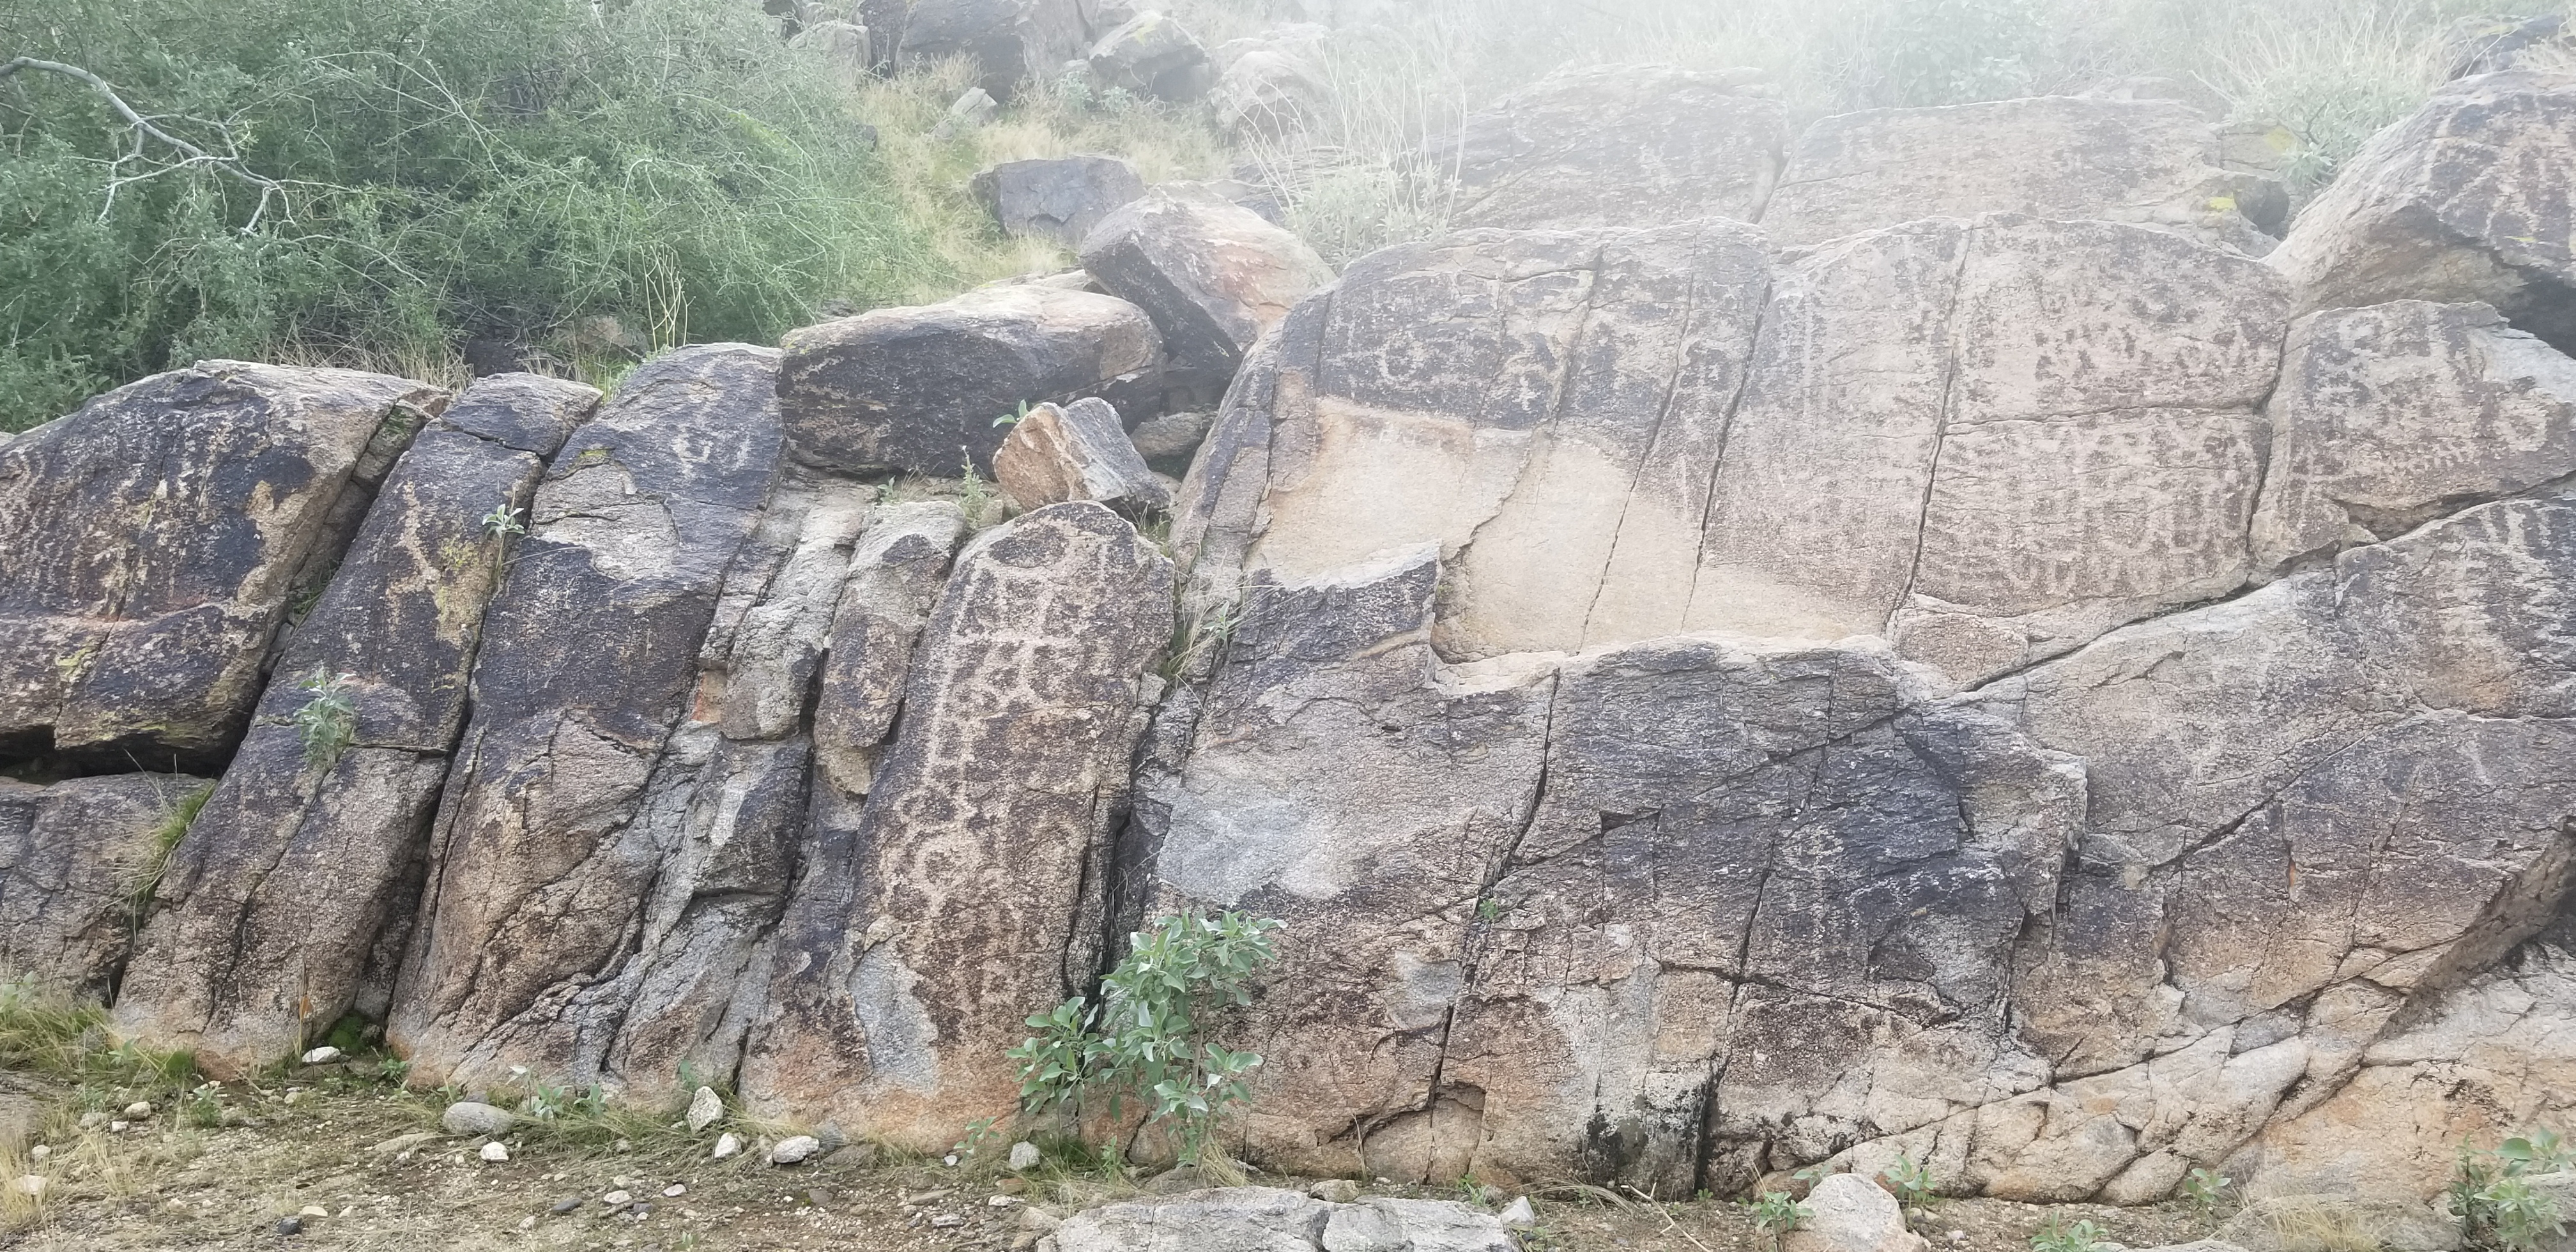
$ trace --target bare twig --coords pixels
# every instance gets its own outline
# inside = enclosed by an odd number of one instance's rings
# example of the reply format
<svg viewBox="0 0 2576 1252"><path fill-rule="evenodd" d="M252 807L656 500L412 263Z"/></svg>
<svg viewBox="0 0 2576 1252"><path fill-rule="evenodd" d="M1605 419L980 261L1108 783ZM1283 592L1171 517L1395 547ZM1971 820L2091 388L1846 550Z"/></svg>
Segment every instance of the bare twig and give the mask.
<svg viewBox="0 0 2576 1252"><path fill-rule="evenodd" d="M236 150L217 154L168 132L129 105L109 82L82 67L20 55L0 65L0 80L24 70L38 70L74 79L93 88L131 129L135 137L133 151L121 154L109 165L112 172L128 162L143 160L143 140L146 136L178 152L181 159L138 176L111 174L102 218L111 210L118 188L179 169L210 167L260 190L260 198L241 233L254 234L274 199L290 205L285 184L247 169ZM213 125L226 135L226 147L232 147L229 128L219 123Z"/></svg>

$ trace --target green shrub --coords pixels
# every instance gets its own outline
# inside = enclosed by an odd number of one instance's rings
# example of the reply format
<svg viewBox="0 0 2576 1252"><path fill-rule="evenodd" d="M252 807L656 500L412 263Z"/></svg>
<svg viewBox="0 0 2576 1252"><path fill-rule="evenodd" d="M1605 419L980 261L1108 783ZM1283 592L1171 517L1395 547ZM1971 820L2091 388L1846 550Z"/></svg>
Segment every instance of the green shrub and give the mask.
<svg viewBox="0 0 2576 1252"><path fill-rule="evenodd" d="M2553 1198L2530 1187L2529 1176L2563 1171L2576 1164L2576 1151L2552 1131L2543 1129L2527 1135L2508 1138L2491 1150L2462 1149L2449 1197L2451 1212L2461 1220L2469 1243L2503 1252L2532 1252L2545 1240L2564 1234L2566 1215L2559 1211Z"/></svg>
<svg viewBox="0 0 2576 1252"><path fill-rule="evenodd" d="M1783 1191L1766 1191L1745 1203L1748 1215L1763 1246L1777 1250L1782 1237L1812 1215L1810 1207L1790 1193Z"/></svg>
<svg viewBox="0 0 2576 1252"><path fill-rule="evenodd" d="M749 0L65 0L0 0L0 48L91 70L170 134L227 161L178 163L176 150L124 127L93 87L62 75L24 70L0 83L0 430L25 428L107 385L206 355L305 359L434 373L466 336L521 338L573 355L604 350L570 333L580 318L607 314L653 347L726 338L771 341L828 301L876 304L942 266L894 204L852 100L814 53L790 47Z"/></svg>
<svg viewBox="0 0 2576 1252"><path fill-rule="evenodd" d="M1149 1109L1148 1125L1167 1125L1184 1163L1198 1163L1209 1136L1230 1108L1249 1102L1248 1076L1263 1060L1256 1053L1232 1051L1200 1038L1209 1011L1249 1003L1251 975L1275 956L1270 934L1283 923L1228 912L1214 918L1191 913L1165 917L1131 938L1131 950L1103 981L1102 998L1096 1004L1081 995L1027 1021L1039 1033L1008 1054L1018 1062L1023 1104L1032 1114L1066 1109L1079 1121L1091 1100L1105 1096L1109 1117L1117 1119L1132 1105Z"/></svg>

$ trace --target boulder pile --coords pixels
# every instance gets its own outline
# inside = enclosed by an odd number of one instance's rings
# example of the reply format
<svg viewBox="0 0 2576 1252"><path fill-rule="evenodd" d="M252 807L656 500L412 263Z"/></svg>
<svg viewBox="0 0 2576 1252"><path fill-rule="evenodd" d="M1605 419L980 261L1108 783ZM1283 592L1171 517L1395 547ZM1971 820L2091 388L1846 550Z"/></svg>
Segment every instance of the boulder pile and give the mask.
<svg viewBox="0 0 2576 1252"><path fill-rule="evenodd" d="M1230 908L1284 920L1278 961L1228 1036L1266 1057L1229 1146L1264 1169L1415 1181L1584 1178L1669 1196L1912 1158L1948 1193L2151 1202L2207 1167L2277 1195L2358 1190L2418 1207L2448 1179L2456 1144L2564 1116L2576 1093L2576 289L2566 171L2576 159L2576 81L2516 71L2460 79L2374 143L2295 222L2239 139L2170 99L2068 97L1826 118L1800 134L1742 77L1630 67L1550 79L1468 123L1445 156L1463 180L1460 228L1329 269L1295 236L1205 187L1135 188L1106 166L998 174L996 211L1080 238L1086 271L651 359L607 395L517 374L444 391L374 374L213 362L134 383L0 447L0 910L0 961L54 987L109 998L118 1033L234 1074L284 1058L351 1012L380 1022L417 1083L595 1082L649 1101L729 1078L753 1112L926 1150L1014 1107L1024 1018L1088 989L1149 916ZM1124 5L916 3L894 56L973 55L1008 86L1078 54L1160 91L1205 88L1168 32ZM1138 1202L1067 1221L1056 1246L1181 1246L1218 1218L1284 1246L1498 1247L1504 1235L1456 1214L1256 1190ZM1872 1187L1835 1246L1898 1245ZM984 475L1026 511L979 529Z"/></svg>

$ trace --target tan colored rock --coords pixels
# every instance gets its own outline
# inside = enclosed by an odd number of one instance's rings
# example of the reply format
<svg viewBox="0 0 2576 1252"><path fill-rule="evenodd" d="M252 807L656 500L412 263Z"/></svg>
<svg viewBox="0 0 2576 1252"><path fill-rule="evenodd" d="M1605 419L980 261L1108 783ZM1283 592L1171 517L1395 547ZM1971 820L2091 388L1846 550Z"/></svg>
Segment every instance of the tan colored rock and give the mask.
<svg viewBox="0 0 2576 1252"><path fill-rule="evenodd" d="M1109 213L1081 244L1082 265L1110 292L1147 310L1159 330L1175 370L1223 386L1254 342L1303 297L1332 281L1332 271L1302 239L1204 187L1167 183Z"/></svg>
<svg viewBox="0 0 2576 1252"><path fill-rule="evenodd" d="M1145 311L1117 298L1033 283L976 289L936 305L884 309L792 331L784 339L778 393L789 449L802 462L847 474L894 469L953 479L967 463L989 473L991 456L1007 433L994 419L1015 413L1019 405L1102 394L1118 399L1124 388L1149 387L1162 362L1163 342Z"/></svg>
<svg viewBox="0 0 2576 1252"><path fill-rule="evenodd" d="M1564 70L1465 119L1457 136L1432 143L1421 158L1429 168L1454 171L1460 184L1453 226L1521 229L1650 226L1716 216L1752 222L1760 217L1777 175L1788 136L1782 104L1741 91L1752 76L1742 71L1696 71L1658 65L1624 65Z"/></svg>
<svg viewBox="0 0 2576 1252"><path fill-rule="evenodd" d="M2280 230L2288 205L2279 185L2266 177L2226 169L2222 130L2182 101L2052 96L1930 108L1881 109L1822 118L1800 135L1760 221L1775 245L1805 245L1929 217L1969 217L1995 211L2046 218L2119 220L2183 231L2245 252L2262 253L2273 243L2255 224Z"/></svg>
<svg viewBox="0 0 2576 1252"><path fill-rule="evenodd" d="M1437 543L1450 580L1438 629L1443 650L1467 658L1631 640L1681 629L1728 407L1742 379L1769 267L1756 233L1735 223L1709 222L1638 231L1468 232L1371 254L1283 324L1273 352L1244 372L1186 481L1175 542L1204 570L1271 567L1285 580L1305 580L1423 542Z"/></svg>
<svg viewBox="0 0 2576 1252"><path fill-rule="evenodd" d="M182 775L136 773L71 779L44 786L0 778L0 969L46 992L99 998L127 957L136 893L153 883L174 824L213 786L211 780Z"/></svg>
<svg viewBox="0 0 2576 1252"><path fill-rule="evenodd" d="M2293 280L2305 308L2357 306L2403 299L2490 303L2520 328L2563 348L2576 347L2576 225L2560 172L2576 157L2576 77L2519 71L2466 79L2441 88L2415 115L2383 131L2344 164L2335 182L2306 207L2271 261Z"/></svg>
<svg viewBox="0 0 2576 1252"><path fill-rule="evenodd" d="M295 597L317 589L362 516L370 493L421 420L445 405L443 390L385 375L212 361L139 381L97 397L74 414L20 435L0 450L0 750L72 753L111 768L221 761L242 729L260 692L264 661Z"/></svg>
<svg viewBox="0 0 2576 1252"><path fill-rule="evenodd" d="M1171 564L1102 505L1084 502L1042 508L981 536L961 556L912 660L899 733L854 823L822 809L796 893L778 927L777 958L740 1081L755 1113L835 1121L850 1133L943 1150L977 1117L1007 1114L1018 1098L1007 1051L1026 1035L1025 1020L1087 984L1097 968L1110 838L1124 820L1127 770L1155 682L1147 671L1170 637Z"/></svg>
<svg viewBox="0 0 2576 1252"><path fill-rule="evenodd" d="M2288 296L2260 264L2141 226L1995 216L1968 222L1923 222L1843 239L1795 259L1776 283L1750 378L1728 428L1687 621L1692 628L1818 639L1886 632L1905 653L1968 683L2071 648L2119 623L2231 591L2246 580L2245 530L2261 479L2258 403L2272 385Z"/></svg>
<svg viewBox="0 0 2576 1252"><path fill-rule="evenodd" d="M2270 470L2251 531L2256 568L2275 572L2297 559L2389 538L2466 503L2520 491L2576 472L2576 361L2515 328L2485 305L2440 305L2412 300L2315 314L2294 325L2285 353L2281 380L2264 409L2272 429Z"/></svg>
<svg viewBox="0 0 2576 1252"><path fill-rule="evenodd" d="M1023 511L1078 500L1092 500L1133 516L1169 508L1169 491L1157 481L1121 425L1116 410L1105 401L1089 397L1067 406L1041 405L1031 409L1013 428L994 458L995 474L1004 491Z"/></svg>

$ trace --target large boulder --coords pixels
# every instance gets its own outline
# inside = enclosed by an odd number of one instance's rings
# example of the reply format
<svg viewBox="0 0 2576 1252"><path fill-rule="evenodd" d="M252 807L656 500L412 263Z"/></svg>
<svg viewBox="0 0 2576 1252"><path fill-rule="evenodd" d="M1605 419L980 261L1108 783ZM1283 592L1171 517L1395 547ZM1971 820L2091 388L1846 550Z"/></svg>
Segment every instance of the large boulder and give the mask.
<svg viewBox="0 0 2576 1252"><path fill-rule="evenodd" d="M1934 108L1881 109L1820 119L1799 136L1761 221L1776 245L1804 245L1927 217L2012 212L2042 217L2123 220L2185 231L2252 253L2267 251L2286 214L2287 201L2278 184L2258 173L2228 167L2224 131L2182 101L2041 97Z"/></svg>
<svg viewBox="0 0 2576 1252"><path fill-rule="evenodd" d="M2300 320L2291 330L2279 381L2264 409L2271 428L2269 469L2251 534L2256 569L2276 572L2298 559L2386 539L2467 503L2519 492L2576 472L2576 361L2507 324L2490 306L2407 301L2321 312Z"/></svg>
<svg viewBox="0 0 2576 1252"><path fill-rule="evenodd" d="M783 921L762 1015L740 1073L751 1106L922 1149L947 1148L971 1119L1009 1114L1019 1093L1006 1052L1025 1037L1024 1019L1088 985L1098 969L1111 838L1125 819L1128 766L1158 682L1149 671L1171 634L1172 565L1128 524L1098 504L1079 502L1040 509L981 536L963 553L913 656L898 732L853 822L845 806L817 806L809 856Z"/></svg>
<svg viewBox="0 0 2576 1252"><path fill-rule="evenodd" d="M115 1029L158 1048L192 1050L209 1073L236 1076L295 1053L353 1007L383 1015L399 930L387 941L387 926L408 922L425 832L466 714L466 691L485 605L500 580L511 537L545 462L600 399L586 386L519 373L481 379L417 436L394 468L323 596L288 641L247 739L174 854L117 999ZM327 688L350 705L344 744L308 744L297 718Z"/></svg>
<svg viewBox="0 0 2576 1252"><path fill-rule="evenodd" d="M970 191L1007 233L1048 239L1076 249L1109 211L1145 195L1145 185L1133 167L1124 160L1111 156L1076 155L1064 157L1007 161L977 173L970 185Z"/></svg>
<svg viewBox="0 0 2576 1252"><path fill-rule="evenodd" d="M1694 71L1652 65L1591 67L1558 73L1467 118L1457 134L1430 144L1420 159L1427 168L1454 172L1460 185L1452 225L1525 229L1655 225L1717 215L1750 222L1760 216L1778 172L1788 137L1782 104L1743 92L1749 76L1739 71Z"/></svg>
<svg viewBox="0 0 2576 1252"><path fill-rule="evenodd" d="M212 781L184 775L131 773L64 780L45 787L0 777L0 974L45 991L76 997L103 997L127 958L132 926L173 842L186 829L189 813L204 799Z"/></svg>
<svg viewBox="0 0 2576 1252"><path fill-rule="evenodd" d="M2307 308L2365 305L2400 299L2489 303L2520 327L2564 349L2576 349L2576 197L2563 173L2576 158L2576 77L2517 71L2462 80L2440 90L2415 115L2383 131L2345 164L2336 182L2310 203L2271 260L2298 285Z"/></svg>
<svg viewBox="0 0 2576 1252"><path fill-rule="evenodd" d="M784 339L777 398L791 455L811 465L846 473L899 470L953 479L969 464L984 474L1007 431L996 419L1012 415L1023 403L1062 402L1100 393L1120 401L1134 391L1151 391L1162 360L1162 341L1146 312L1118 298L1036 284L978 289L937 305L884 309L792 331Z"/></svg>
<svg viewBox="0 0 2576 1252"><path fill-rule="evenodd" d="M1041 405L1017 421L994 460L997 478L1004 490L1023 511L1076 500L1094 500L1135 517L1169 508L1169 491L1153 474L1120 423L1116 409L1097 398L1078 401L1069 406Z"/></svg>
<svg viewBox="0 0 2576 1252"><path fill-rule="evenodd" d="M1175 373L1184 381L1223 388L1255 341L1303 297L1333 281L1331 270L1304 240L1207 188L1169 183L1109 214L1080 245L1084 267L1110 292L1147 310L1160 330Z"/></svg>
<svg viewBox="0 0 2576 1252"><path fill-rule="evenodd" d="M914 0L899 21L901 32L895 60L900 68L914 68L961 56L974 66L979 86L997 101L1008 101L1025 80L1047 78L1068 59L1082 56L1091 37L1079 0Z"/></svg>
<svg viewBox="0 0 2576 1252"><path fill-rule="evenodd" d="M1208 97L1220 127L1237 134L1285 138L1321 117L1333 96L1322 69L1296 48L1265 43L1236 51L1230 58L1219 52L1224 67Z"/></svg>
<svg viewBox="0 0 2576 1252"><path fill-rule="evenodd" d="M273 639L299 595L318 590L364 510L367 496L419 421L445 404L445 392L416 382L376 374L213 361L130 383L0 447L0 755L58 752L107 766L217 764L231 749L256 700Z"/></svg>
<svg viewBox="0 0 2576 1252"><path fill-rule="evenodd" d="M1147 98L1178 102L1194 101L1205 94L1215 75L1205 50L1183 26L1161 11L1145 10L1100 37L1088 52L1088 67L1094 82Z"/></svg>
<svg viewBox="0 0 2576 1252"><path fill-rule="evenodd" d="M528 525L487 614L471 687L471 710L430 839L426 886L386 1029L424 1078L498 1079L512 1062L570 1078L580 1051L564 1036L597 1032L565 1006L627 944L677 834L664 811L645 808L657 769L698 700L700 655L732 568L761 521L780 460L775 351L739 344L684 348L637 367L605 406L570 439L537 490Z"/></svg>

